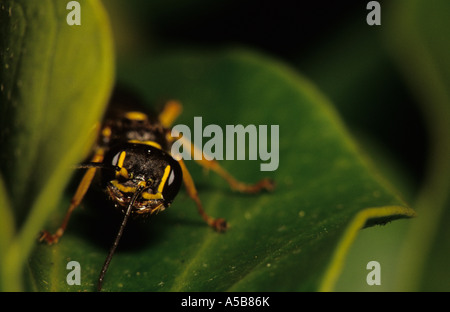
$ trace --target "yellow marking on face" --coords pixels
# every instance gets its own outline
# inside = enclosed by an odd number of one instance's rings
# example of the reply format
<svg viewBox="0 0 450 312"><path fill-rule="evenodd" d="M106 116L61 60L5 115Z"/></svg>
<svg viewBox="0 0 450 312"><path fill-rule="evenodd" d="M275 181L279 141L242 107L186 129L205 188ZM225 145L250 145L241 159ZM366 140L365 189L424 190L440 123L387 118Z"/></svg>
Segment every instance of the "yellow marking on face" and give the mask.
<svg viewBox="0 0 450 312"><path fill-rule="evenodd" d="M147 115L141 112L135 111L130 111L125 114L125 117L130 120L142 121L147 120Z"/></svg>
<svg viewBox="0 0 450 312"><path fill-rule="evenodd" d="M122 168L123 166L124 161L126 157L126 152L124 151L122 151L119 156L118 162L117 165L118 167Z"/></svg>
<svg viewBox="0 0 450 312"><path fill-rule="evenodd" d="M122 192L127 193L134 193L136 191L136 187L126 186L125 186L117 181L119 180L114 180L110 181L110 183Z"/></svg>
<svg viewBox="0 0 450 312"><path fill-rule="evenodd" d="M126 157L126 152L124 151L122 151L119 156L119 158L117 162L117 166L121 169L120 170L116 172L116 177L121 176L127 179L129 179L130 178L128 173L127 169L123 167L123 164Z"/></svg>
<svg viewBox="0 0 450 312"><path fill-rule="evenodd" d="M124 193L132 193L136 192L137 188L132 186L125 186L122 184L117 180L112 180L110 183L119 190ZM160 192L154 194L147 192L143 192L141 196L145 199L148 200L152 200L163 199L162 193ZM146 182L142 181L138 183L140 184L139 185L144 187L146 186Z"/></svg>
<svg viewBox="0 0 450 312"><path fill-rule="evenodd" d="M159 185L158 186L157 192L158 193L154 194L147 192L143 192L141 196L143 198L147 200L151 200L164 199L162 193L165 184L169 176L171 169L170 165L169 165L165 167L163 176ZM114 186L122 192L127 193L132 193L136 192L137 188L136 187L126 186L125 186L117 181L119 180L112 180L111 183ZM141 187L146 187L146 183L145 181L141 181L137 184ZM121 168L121 170L123 169L127 170L125 168Z"/></svg>
<svg viewBox="0 0 450 312"><path fill-rule="evenodd" d="M146 192L143 192L142 194L142 198L149 200L156 199L163 199L162 193L159 192L155 194L150 193Z"/></svg>
<svg viewBox="0 0 450 312"><path fill-rule="evenodd" d="M160 144L157 143L153 141L145 141L133 140L129 140L128 143L141 144L142 144L155 147L158 149L162 149Z"/></svg>
<svg viewBox="0 0 450 312"><path fill-rule="evenodd" d="M171 168L169 164L168 166L166 166L163 176L161 180L161 182L158 187L158 193L162 193L165 183L170 173Z"/></svg>
<svg viewBox="0 0 450 312"><path fill-rule="evenodd" d="M144 192L142 193L142 197L145 199L163 199L162 191L170 173L171 169L170 165L169 165L165 168L163 176L159 185L158 186L157 193L155 194Z"/></svg>
<svg viewBox="0 0 450 312"><path fill-rule="evenodd" d="M126 179L129 179L130 177L128 173L127 169L122 167L122 168L119 169L121 170L116 173L116 177L118 177L120 175Z"/></svg>
<svg viewBox="0 0 450 312"><path fill-rule="evenodd" d="M138 184L138 186L142 187L146 187L146 182L144 181L139 181Z"/></svg>

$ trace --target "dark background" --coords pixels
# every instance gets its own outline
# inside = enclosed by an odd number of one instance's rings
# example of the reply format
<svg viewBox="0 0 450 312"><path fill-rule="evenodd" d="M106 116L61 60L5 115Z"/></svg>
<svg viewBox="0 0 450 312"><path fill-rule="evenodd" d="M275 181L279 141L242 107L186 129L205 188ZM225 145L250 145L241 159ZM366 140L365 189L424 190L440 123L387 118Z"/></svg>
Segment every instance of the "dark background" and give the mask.
<svg viewBox="0 0 450 312"><path fill-rule="evenodd" d="M168 51L188 49L212 50L230 47L244 47L271 56L288 64L311 80L332 102L360 144L371 153L373 148L382 153L374 156L386 159L406 177L409 184L408 189L413 192L418 188L424 175L428 146L426 129L422 115L414 98L410 93L393 61L384 37L387 28L385 14L389 9L389 1L379 1L381 8L381 26L369 26L365 20L370 11L365 7L370 1L268 1L213 1L195 0L186 2L174 0L164 1L127 1L126 6L122 1L116 0L105 4L111 13L117 43L119 58L132 55L164 53Z"/></svg>

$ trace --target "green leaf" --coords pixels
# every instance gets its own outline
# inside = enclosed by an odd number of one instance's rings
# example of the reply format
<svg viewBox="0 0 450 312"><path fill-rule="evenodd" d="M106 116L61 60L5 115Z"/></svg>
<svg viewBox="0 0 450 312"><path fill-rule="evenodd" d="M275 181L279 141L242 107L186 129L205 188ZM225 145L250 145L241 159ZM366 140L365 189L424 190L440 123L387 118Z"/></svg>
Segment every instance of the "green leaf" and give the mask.
<svg viewBox="0 0 450 312"><path fill-rule="evenodd" d="M450 94L448 86L450 82L450 59L448 53L450 46L450 39L442 30L450 27L448 16L450 2L443 0L438 0L428 3L415 1L400 1L392 6L392 13L389 17L389 31L386 37L392 53L412 91L419 100L427 126L430 143L426 175L421 189L414 204L420 216L410 227L401 258L410 260L401 263L401 290L448 291L450 272L447 268L450 257L449 249L450 243L447 224L450 220L450 122Z"/></svg>
<svg viewBox="0 0 450 312"><path fill-rule="evenodd" d="M414 201L422 176L422 160L426 152L422 134L424 130L420 112L402 77L391 58L385 45L385 35L398 27L398 18L394 18L390 24L387 20L392 6L382 5L383 22L381 27L361 27L360 13L347 20L344 26L337 29L333 36L325 36L321 43L313 45L310 57L299 56L299 66L331 100L360 146L376 165L377 169L400 193L409 204ZM407 238L407 228L412 223L409 219L380 227L367 228L359 233L346 258L343 270L335 287L334 291L399 291L399 274L408 262L413 261L411 256L405 257L400 253ZM374 260L380 263L382 272L381 285L369 285L365 278L369 272L366 268L367 263ZM423 216L419 211L418 218L412 222L417 222ZM406 51L403 43L399 49Z"/></svg>
<svg viewBox="0 0 450 312"><path fill-rule="evenodd" d="M179 99L184 105L184 113L177 122L193 128L193 116L202 116L203 125L216 124L225 129L225 125L279 125L279 168L272 172L260 172L261 160L224 160L221 164L241 181L254 182L264 177L274 178L277 184L275 192L255 195L244 195L231 192L225 182L212 173L205 175L195 163L187 162L206 210L212 216L226 218L232 227L224 234L216 233L204 224L196 212L195 204L182 191L170 208L142 223L130 224L112 261L104 283L104 291L274 291L331 290L340 271L348 249L361 227L415 215L388 184L381 178L358 149L328 101L305 79L273 59L245 51L227 51L219 53L182 53L126 62L120 66L119 77L121 82L131 87L148 102L149 108L170 98ZM30 264L29 286L36 290L62 290L67 291L94 290L101 267L120 223L120 218L111 217L111 210L104 210L101 192L92 191L69 225L69 229L57 246L38 245L34 252ZM73 259L81 264L82 276L80 287L66 284L66 263ZM69 192L60 206L60 214L52 221L56 226L73 193Z"/></svg>
<svg viewBox="0 0 450 312"><path fill-rule="evenodd" d="M324 79L327 93L347 103L358 99L354 91L360 89L360 83L376 87L376 95L363 103L373 106L374 103L381 103L377 107L382 114L379 119L371 111L370 118L385 128L384 120L388 125L387 116L392 110L387 107L396 107L401 113L401 122L390 123L394 126L386 129L392 133L402 129L408 129L413 154L406 151L401 161L407 163L418 154L426 154L427 163L424 181L420 180L419 190L411 186L412 176L401 171L397 184L402 190L402 195L409 198L419 217L410 222L397 222L386 228L371 228L363 231L358 237L351 250L343 273L336 288L340 291L449 291L450 272L448 265L450 258L450 246L448 224L450 220L450 168L448 160L450 156L450 96L448 90L450 67L450 59L448 55L450 40L441 30L450 28L448 16L450 2L437 0L430 2L404 0L393 2L383 8L383 25L375 30L369 28L359 37L345 33L345 38L351 39L353 43L348 45L344 42L338 41L346 50L345 59L336 58L336 49L329 47L321 50L333 52L324 67L322 61L327 55L320 55L316 62L335 75L349 72L348 67L353 64L351 51L358 51L353 42L358 42L358 46L367 39L371 39L371 48L362 53L364 60L379 58L387 52L401 74L401 79L405 85L408 97L402 101L387 82L397 75L392 73L379 74L383 67L381 63L377 65L377 70L364 70L360 75L347 75L357 79L347 84L332 84L327 73L314 82L319 83ZM360 278L365 271L364 264L376 258L382 266L382 284L374 288ZM406 116L416 109L416 102L419 110L419 116L425 119L426 133L430 143L426 149L421 147L420 137L412 130L418 125L405 122ZM388 167L386 171L390 176L402 167L397 165ZM366 97L371 94L368 87L360 94ZM379 39L373 38L374 31L382 34ZM354 115L355 120L365 120L358 114ZM386 98L377 98L383 93L387 94ZM376 157L377 165L382 157ZM418 171L418 166L409 171ZM344 89L351 90L345 95ZM381 80L384 88L379 88Z"/></svg>
<svg viewBox="0 0 450 312"><path fill-rule="evenodd" d="M10 204L2 208L11 218L1 220L3 228L13 219L16 232L6 248L7 252L1 254L2 267L0 273L5 291L22 289L22 269L31 250L35 245L38 234L50 214L54 210L69 179L73 166L84 157L95 136L95 128L105 107L114 77L112 40L107 17L99 1L95 0L79 1L82 14L80 26L69 26L65 18L70 11L66 9L67 2L54 0L40 1L21 1L0 0L0 130L0 168Z"/></svg>
<svg viewBox="0 0 450 312"><path fill-rule="evenodd" d="M9 201L8 195L4 183L3 179L0 175L0 220L2 220L2 225L0 228L0 255L4 255L7 253L9 245L13 238L15 230L14 225L14 220L11 207ZM6 288L8 281L4 279L2 275L0 275L1 279L0 284L1 289ZM4 257L0 257L0 267L3 271L4 263Z"/></svg>

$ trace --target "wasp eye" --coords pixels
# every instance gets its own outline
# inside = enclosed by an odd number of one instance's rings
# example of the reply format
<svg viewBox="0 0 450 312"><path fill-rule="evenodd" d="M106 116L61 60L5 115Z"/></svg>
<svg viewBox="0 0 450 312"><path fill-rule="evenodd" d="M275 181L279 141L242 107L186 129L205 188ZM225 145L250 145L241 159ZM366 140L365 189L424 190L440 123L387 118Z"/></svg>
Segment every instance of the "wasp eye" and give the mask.
<svg viewBox="0 0 450 312"><path fill-rule="evenodd" d="M121 176L126 179L132 179L133 177L133 172L129 173L126 168L123 167L123 166L127 153L123 150L117 153L116 153L112 159L111 164L116 167L116 176Z"/></svg>
<svg viewBox="0 0 450 312"><path fill-rule="evenodd" d="M112 159L112 165L121 168L123 167L123 164L126 156L126 152L124 151L119 151Z"/></svg>
<svg viewBox="0 0 450 312"><path fill-rule="evenodd" d="M120 152L118 153L113 157L111 165L112 164L113 166L117 166L117 163L119 158Z"/></svg>
<svg viewBox="0 0 450 312"><path fill-rule="evenodd" d="M171 168L169 173L166 179L164 187L162 192L167 204L170 204L173 200L177 194L180 188L182 180L182 173L181 168L177 162L175 161L171 161Z"/></svg>

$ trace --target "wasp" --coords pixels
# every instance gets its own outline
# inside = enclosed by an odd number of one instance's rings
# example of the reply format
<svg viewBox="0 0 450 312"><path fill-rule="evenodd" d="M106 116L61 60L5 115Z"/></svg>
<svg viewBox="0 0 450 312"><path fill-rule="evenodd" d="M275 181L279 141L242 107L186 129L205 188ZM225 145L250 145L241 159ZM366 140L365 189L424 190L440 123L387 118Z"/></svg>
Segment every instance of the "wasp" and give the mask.
<svg viewBox="0 0 450 312"><path fill-rule="evenodd" d="M171 126L182 111L182 106L180 102L173 100L167 102L159 114L147 114L142 108L142 101L132 93L116 88L111 98L109 107L106 112L100 128L98 138L94 146L90 161L80 164L78 168L87 169L79 184L64 218L60 226L53 234L44 230L40 236L40 240L52 244L57 243L64 234L73 211L79 206L97 174L100 176L101 187L113 204L123 215L122 221L99 275L97 286L99 292L102 288L104 277L130 217L147 217L162 211L170 206L184 183L188 195L195 203L199 214L208 225L218 232L224 232L228 227L227 222L222 218L214 218L208 215L204 209L193 180L182 158L171 155L171 146L174 141L183 137L172 136ZM270 191L274 189L274 182L270 179L263 179L255 184L246 184L237 180L214 160L208 160L204 157L196 162L202 166L215 172L225 179L233 190L245 193L255 193L265 190ZM196 146L192 145L191 154L195 150Z"/></svg>

